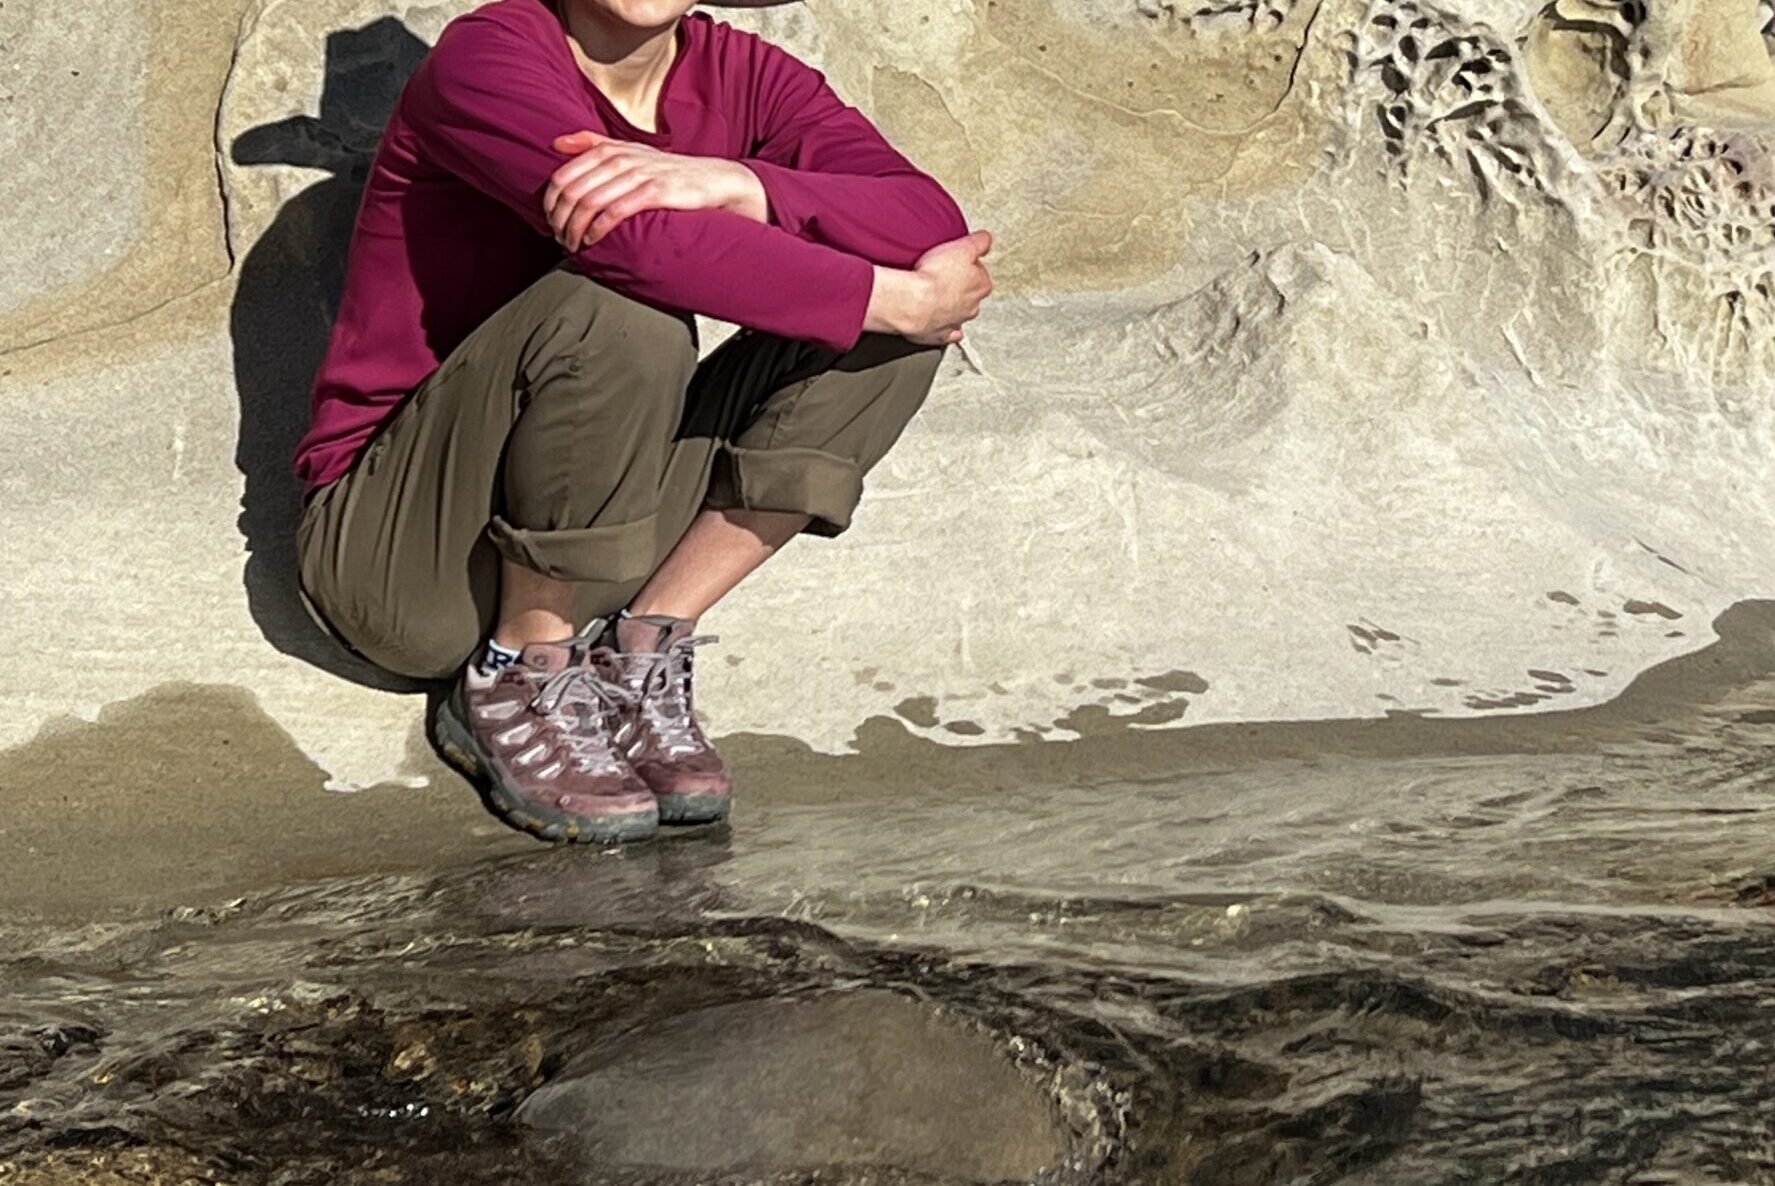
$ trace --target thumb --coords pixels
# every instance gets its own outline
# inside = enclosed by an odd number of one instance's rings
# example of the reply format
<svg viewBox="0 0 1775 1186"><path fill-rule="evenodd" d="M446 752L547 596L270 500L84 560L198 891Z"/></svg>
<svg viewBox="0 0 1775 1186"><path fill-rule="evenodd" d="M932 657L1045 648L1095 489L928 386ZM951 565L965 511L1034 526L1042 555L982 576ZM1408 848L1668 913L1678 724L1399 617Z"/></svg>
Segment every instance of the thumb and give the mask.
<svg viewBox="0 0 1775 1186"><path fill-rule="evenodd" d="M556 137L552 145L557 151L568 152L582 152L592 147L604 138L601 134L588 130L580 130Z"/></svg>
<svg viewBox="0 0 1775 1186"><path fill-rule="evenodd" d="M984 256L990 251L992 243L992 235L989 230L982 228L971 233L968 238L978 245L977 256Z"/></svg>

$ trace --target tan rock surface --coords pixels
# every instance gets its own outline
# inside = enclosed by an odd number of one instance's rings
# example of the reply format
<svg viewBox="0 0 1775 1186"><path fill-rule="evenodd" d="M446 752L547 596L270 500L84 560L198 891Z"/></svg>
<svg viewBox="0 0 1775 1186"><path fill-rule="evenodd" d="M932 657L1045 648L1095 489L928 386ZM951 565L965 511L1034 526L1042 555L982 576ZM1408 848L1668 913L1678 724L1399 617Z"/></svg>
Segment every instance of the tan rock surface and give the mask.
<svg viewBox="0 0 1775 1186"><path fill-rule="evenodd" d="M1139 730L1208 721L1530 711L1604 701L1657 660L1704 645L1722 607L1775 585L1771 371L1774 102L1763 11L1748 3L1625 4L1302 0L1191 7L1164 0L985 0L890 10L863 0L820 0L757 13L710 10L807 56L994 233L995 298L946 363L926 412L876 474L852 535L800 543L717 613L703 700L718 729L779 733L839 751L870 716L952 743L1077 736L1083 711ZM18 161L0 192L21 231L0 250L0 359L9 666L53 654L54 679L8 681L0 745L91 744L65 720L140 699L178 736L209 701L162 685L241 687L305 758L277 763L300 795L434 775L412 732L423 701L342 664L298 611L290 582L295 491L286 458L302 424L363 161L403 75L460 3L133 0L93 15L29 0L0 9L6 145Z"/></svg>
<svg viewBox="0 0 1775 1186"><path fill-rule="evenodd" d="M9 232L0 248L0 350L11 351L77 333L127 323L228 275L230 269L214 150L214 97L227 77L241 0L216 0L203 4L149 2L107 6L59 5L28 0L0 8L0 96L9 116L0 126L0 147L10 165L0 183L0 206L7 210Z"/></svg>

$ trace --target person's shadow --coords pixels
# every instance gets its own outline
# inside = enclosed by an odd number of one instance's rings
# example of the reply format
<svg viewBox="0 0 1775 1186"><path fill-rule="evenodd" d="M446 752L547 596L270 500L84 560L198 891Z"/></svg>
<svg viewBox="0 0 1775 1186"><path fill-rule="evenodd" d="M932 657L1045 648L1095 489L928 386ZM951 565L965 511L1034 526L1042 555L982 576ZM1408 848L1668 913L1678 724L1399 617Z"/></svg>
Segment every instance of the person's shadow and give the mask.
<svg viewBox="0 0 1775 1186"><path fill-rule="evenodd" d="M243 165L287 164L324 169L333 174L286 203L241 263L230 323L240 415L235 461L245 480L239 526L248 552L244 579L250 614L267 640L280 651L355 682L388 690L420 691L428 685L388 673L350 654L312 622L298 596L295 531L301 512L301 488L291 466L295 447L308 426L310 382L323 354L342 288L346 254L358 202L378 139L405 82L430 47L399 21L389 16L358 29L337 31L327 37L320 117L297 116L246 130L230 146L233 162Z"/></svg>

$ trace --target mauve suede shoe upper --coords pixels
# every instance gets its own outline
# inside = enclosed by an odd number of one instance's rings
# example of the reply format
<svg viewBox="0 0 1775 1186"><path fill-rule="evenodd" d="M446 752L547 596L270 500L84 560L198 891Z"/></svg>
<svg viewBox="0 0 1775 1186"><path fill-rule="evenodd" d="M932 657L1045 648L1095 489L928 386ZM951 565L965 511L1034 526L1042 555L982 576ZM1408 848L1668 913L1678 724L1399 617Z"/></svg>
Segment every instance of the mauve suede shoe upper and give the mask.
<svg viewBox="0 0 1775 1186"><path fill-rule="evenodd" d="M627 717L627 692L611 678L611 670L592 661L581 644L563 642L526 645L515 662L489 675L470 664L454 690L455 710L490 764L490 773L520 805L533 805L551 813L589 819L646 813L654 809L651 791L627 760L615 735Z"/></svg>

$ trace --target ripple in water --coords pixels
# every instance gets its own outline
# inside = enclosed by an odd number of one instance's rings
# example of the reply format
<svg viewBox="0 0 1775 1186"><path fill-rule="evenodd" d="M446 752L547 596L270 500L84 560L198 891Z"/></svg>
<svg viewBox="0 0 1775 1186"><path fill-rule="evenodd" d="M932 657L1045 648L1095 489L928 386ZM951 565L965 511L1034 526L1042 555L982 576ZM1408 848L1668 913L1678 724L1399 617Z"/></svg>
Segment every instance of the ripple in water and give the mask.
<svg viewBox="0 0 1775 1186"><path fill-rule="evenodd" d="M13 927L0 966L0 1183L456 1183L1168 1183L1742 1183L1775 1181L1775 1007L1770 840L1775 691L1743 682L1704 707L1587 735L1563 725L1529 744L1433 753L1264 758L1135 777L1120 774L891 794L755 796L736 827L611 853L545 850L423 877L369 877L288 887L218 906L62 930Z"/></svg>

